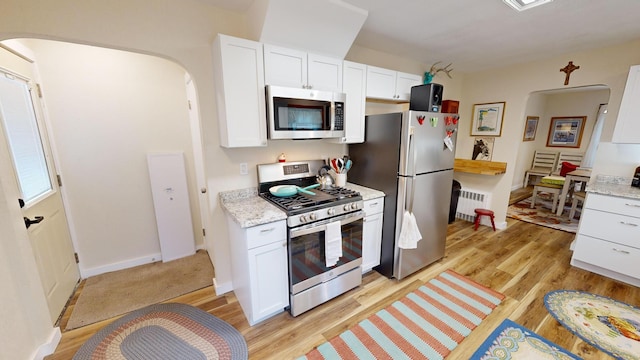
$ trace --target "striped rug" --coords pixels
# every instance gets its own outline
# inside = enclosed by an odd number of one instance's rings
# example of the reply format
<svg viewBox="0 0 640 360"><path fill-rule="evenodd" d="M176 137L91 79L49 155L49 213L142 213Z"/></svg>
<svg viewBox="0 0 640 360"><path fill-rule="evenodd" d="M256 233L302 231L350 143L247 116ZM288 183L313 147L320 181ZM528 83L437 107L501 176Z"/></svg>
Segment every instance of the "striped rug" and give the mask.
<svg viewBox="0 0 640 360"><path fill-rule="evenodd" d="M414 291L327 342L320 345L297 360L336 359L443 359L499 304L504 299L503 295L451 270L447 270Z"/></svg>

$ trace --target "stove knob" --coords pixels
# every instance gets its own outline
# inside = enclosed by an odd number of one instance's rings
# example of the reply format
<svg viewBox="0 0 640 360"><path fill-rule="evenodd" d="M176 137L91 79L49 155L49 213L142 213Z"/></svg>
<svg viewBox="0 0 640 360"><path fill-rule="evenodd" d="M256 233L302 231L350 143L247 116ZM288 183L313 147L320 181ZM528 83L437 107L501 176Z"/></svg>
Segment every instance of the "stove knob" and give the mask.
<svg viewBox="0 0 640 360"><path fill-rule="evenodd" d="M331 216L335 215L335 209L333 208L331 208L327 210L327 214Z"/></svg>
<svg viewBox="0 0 640 360"><path fill-rule="evenodd" d="M343 209L346 211L349 211L350 210L350 206L351 205L348 204L344 205Z"/></svg>
<svg viewBox="0 0 640 360"><path fill-rule="evenodd" d="M311 213L309 216L309 219L313 221L314 221L318 218L317 217L315 213Z"/></svg>
<svg viewBox="0 0 640 360"><path fill-rule="evenodd" d="M300 222L302 223L306 223L307 221L306 217L305 215L301 215L299 218Z"/></svg>
<svg viewBox="0 0 640 360"><path fill-rule="evenodd" d="M358 209L357 205L358 204L354 202L354 203L351 204L351 209L356 210Z"/></svg>

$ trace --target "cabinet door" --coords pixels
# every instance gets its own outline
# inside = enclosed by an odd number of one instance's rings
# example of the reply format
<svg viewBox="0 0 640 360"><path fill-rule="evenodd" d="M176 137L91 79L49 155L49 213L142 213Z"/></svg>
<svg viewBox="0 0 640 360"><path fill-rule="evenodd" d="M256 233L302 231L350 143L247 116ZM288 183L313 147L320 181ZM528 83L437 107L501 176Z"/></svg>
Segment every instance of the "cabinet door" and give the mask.
<svg viewBox="0 0 640 360"><path fill-rule="evenodd" d="M364 273L369 271L374 267L380 264L381 247L383 214L381 213L371 215L367 215L364 220L363 230L362 263L362 272Z"/></svg>
<svg viewBox="0 0 640 360"><path fill-rule="evenodd" d="M219 129L221 146L230 148L237 147L267 146L266 113L263 55L262 44L255 42L223 35L218 35L214 43L213 50L214 68Z"/></svg>
<svg viewBox="0 0 640 360"><path fill-rule="evenodd" d="M396 72L391 70L371 66L367 66L366 95L366 97L380 99L395 100Z"/></svg>
<svg viewBox="0 0 640 360"><path fill-rule="evenodd" d="M345 113L345 137L338 139L333 142L346 143L360 143L364 142L364 124L366 100L366 84L367 78L366 69L366 65L347 61L343 62L343 87L342 92L346 93L347 99Z"/></svg>
<svg viewBox="0 0 640 360"><path fill-rule="evenodd" d="M396 96L396 100L400 100L409 101L410 97L411 87L422 84L422 80L421 76L413 74L398 72L396 78L396 90L395 92Z"/></svg>
<svg viewBox="0 0 640 360"><path fill-rule="evenodd" d="M313 54L308 54L308 78L307 87L316 90L324 90L338 92L343 92L343 67L342 60Z"/></svg>
<svg viewBox="0 0 640 360"><path fill-rule="evenodd" d="M268 85L289 86L289 87L304 88L307 86L307 52L264 44L265 83Z"/></svg>
<svg viewBox="0 0 640 360"><path fill-rule="evenodd" d="M640 143L640 117L640 65L636 65L631 67L626 84L621 103L612 139L613 143Z"/></svg>
<svg viewBox="0 0 640 360"><path fill-rule="evenodd" d="M253 324L269 316L281 311L289 305L288 289L287 256L286 241L284 238L282 241L248 250L249 266L249 272L251 275L251 292L253 312L252 312L253 318L248 320Z"/></svg>

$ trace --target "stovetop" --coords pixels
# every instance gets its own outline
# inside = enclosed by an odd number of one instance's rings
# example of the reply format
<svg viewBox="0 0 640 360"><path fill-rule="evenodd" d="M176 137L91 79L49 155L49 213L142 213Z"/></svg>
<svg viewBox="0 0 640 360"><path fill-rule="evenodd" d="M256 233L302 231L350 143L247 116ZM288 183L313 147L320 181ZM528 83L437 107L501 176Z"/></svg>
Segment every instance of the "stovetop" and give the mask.
<svg viewBox="0 0 640 360"><path fill-rule="evenodd" d="M341 205L352 202L362 200L362 197L359 192L342 187L336 187L324 189L308 189L316 195L299 193L290 197L277 197L268 192L268 189L260 192L260 196L286 211L288 216L291 216L332 206Z"/></svg>
<svg viewBox="0 0 640 360"><path fill-rule="evenodd" d="M303 188L317 184L316 176L324 165L323 160L309 160L305 161L263 164L258 164L258 192L260 196L285 211L288 217L287 223L290 227L313 222L357 211L362 209L362 197L359 192L342 187L330 187L323 189L317 188L309 189L314 195L299 193L290 197L277 197L268 192L271 187L279 185L294 185Z"/></svg>

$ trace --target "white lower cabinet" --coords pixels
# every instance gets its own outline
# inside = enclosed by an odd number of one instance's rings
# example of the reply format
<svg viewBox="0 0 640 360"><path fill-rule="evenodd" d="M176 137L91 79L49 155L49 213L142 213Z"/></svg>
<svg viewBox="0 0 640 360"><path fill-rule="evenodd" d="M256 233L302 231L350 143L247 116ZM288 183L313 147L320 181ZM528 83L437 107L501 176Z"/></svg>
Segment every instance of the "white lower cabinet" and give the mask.
<svg viewBox="0 0 640 360"><path fill-rule="evenodd" d="M286 224L284 220L243 229L232 218L227 217L230 239L232 271L232 279L234 292L250 325L253 325L283 311L289 304L287 251L286 242Z"/></svg>
<svg viewBox="0 0 640 360"><path fill-rule="evenodd" d="M384 197L373 199L364 202L364 209L365 213L363 229L362 260L362 273L371 272L372 268L380 264L381 247L382 233L383 217Z"/></svg>
<svg viewBox="0 0 640 360"><path fill-rule="evenodd" d="M640 287L640 269L637 265L640 261L640 200L590 193L589 193L586 198L575 243L571 264L577 267Z"/></svg>

